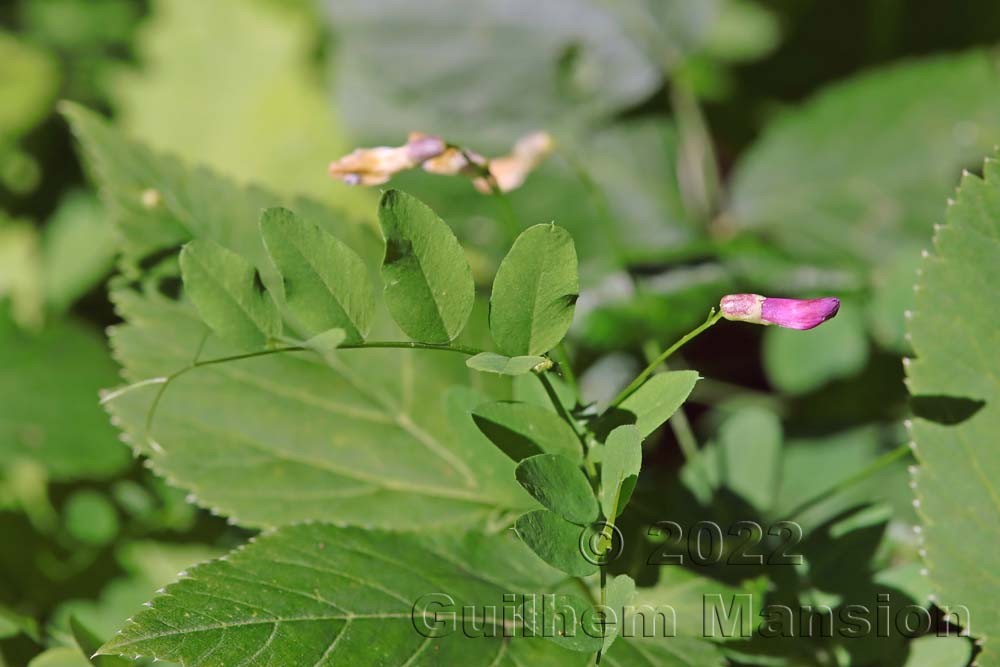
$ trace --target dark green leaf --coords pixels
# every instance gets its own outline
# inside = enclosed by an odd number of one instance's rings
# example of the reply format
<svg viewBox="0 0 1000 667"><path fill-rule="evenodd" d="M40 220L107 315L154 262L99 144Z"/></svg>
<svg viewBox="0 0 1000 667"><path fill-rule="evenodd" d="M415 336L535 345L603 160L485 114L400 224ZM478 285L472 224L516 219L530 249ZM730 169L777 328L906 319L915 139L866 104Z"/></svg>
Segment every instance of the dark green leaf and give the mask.
<svg viewBox="0 0 1000 667"><path fill-rule="evenodd" d="M407 335L416 340L431 343L447 343L456 338L466 324L475 299L475 290L471 270L461 247L449 227L427 206L415 198L399 191L391 190L384 193L379 204L379 218L386 245L382 268L386 303L393 317Z"/></svg>
<svg viewBox="0 0 1000 667"><path fill-rule="evenodd" d="M294 321L302 326L306 335L311 336L333 328L344 329L347 342L355 343L363 340L369 332L375 306L374 298L366 267L360 257L340 240L285 209L273 208L263 212L260 223L261 232L267 251L282 277L283 298Z"/></svg>
<svg viewBox="0 0 1000 667"><path fill-rule="evenodd" d="M544 506L568 521L586 526L598 518L598 506L589 482L579 466L563 456L555 454L540 454L521 460L515 471L518 482L537 500Z"/></svg>
<svg viewBox="0 0 1000 667"><path fill-rule="evenodd" d="M527 457L542 453L560 454L575 462L582 460L582 445L570 425L549 410L532 404L506 401L482 404L471 413L477 426L494 444L516 462Z"/></svg>
<svg viewBox="0 0 1000 667"><path fill-rule="evenodd" d="M574 309L579 290L576 253L572 238L564 229L553 224L541 224L530 228L521 233L499 267L493 286L490 313L490 329L496 343L501 352L509 356L544 354L561 341L572 322Z"/></svg>
<svg viewBox="0 0 1000 667"><path fill-rule="evenodd" d="M1000 564L997 541L1000 536L1000 453L995 444L1000 425L1000 331L996 324L996 287L1000 282L1000 162L990 158L984 165L984 180L970 174L963 178L955 203L947 209L947 224L936 230L933 253L922 262L914 310L908 327L916 357L906 365L909 390L921 408L910 429L920 467L915 476L917 502L924 525L926 559L939 608L962 606L969 610L972 634L984 640L976 663L985 667L1000 666L1000 609L994 597Z"/></svg>
<svg viewBox="0 0 1000 667"><path fill-rule="evenodd" d="M569 650L590 653L598 651L602 647L604 633L597 610L588 602L575 595L557 594L553 595L533 596L524 601L524 625L531 631Z"/></svg>
<svg viewBox="0 0 1000 667"><path fill-rule="evenodd" d="M515 530L521 538L543 561L560 570L574 576L587 576L596 572L598 566L585 559L581 552L580 543L581 536L587 529L563 519L546 508L526 513L519 517L515 524Z"/></svg>
<svg viewBox="0 0 1000 667"><path fill-rule="evenodd" d="M281 320L276 305L265 288L257 271L248 261L226 248L207 240L195 240L186 245L180 255L180 264L186 293L208 326L224 340L242 348L261 348L281 333Z"/></svg>
<svg viewBox="0 0 1000 667"><path fill-rule="evenodd" d="M636 484L642 461L642 434L636 426L626 425L617 428L609 434L601 454L601 507L606 517L611 520L619 516L627 505Z"/></svg>

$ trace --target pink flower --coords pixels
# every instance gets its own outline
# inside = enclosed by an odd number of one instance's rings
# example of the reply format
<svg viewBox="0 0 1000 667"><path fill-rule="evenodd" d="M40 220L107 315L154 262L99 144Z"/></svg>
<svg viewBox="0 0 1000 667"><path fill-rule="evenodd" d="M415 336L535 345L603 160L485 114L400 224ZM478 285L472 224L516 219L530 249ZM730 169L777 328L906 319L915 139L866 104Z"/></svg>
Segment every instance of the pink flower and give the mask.
<svg viewBox="0 0 1000 667"><path fill-rule="evenodd" d="M840 299L833 297L827 297L805 300L766 297L754 294L735 294L723 297L720 303L721 314L726 319L768 325L775 325L786 328L802 330L812 329L835 316L840 308Z"/></svg>

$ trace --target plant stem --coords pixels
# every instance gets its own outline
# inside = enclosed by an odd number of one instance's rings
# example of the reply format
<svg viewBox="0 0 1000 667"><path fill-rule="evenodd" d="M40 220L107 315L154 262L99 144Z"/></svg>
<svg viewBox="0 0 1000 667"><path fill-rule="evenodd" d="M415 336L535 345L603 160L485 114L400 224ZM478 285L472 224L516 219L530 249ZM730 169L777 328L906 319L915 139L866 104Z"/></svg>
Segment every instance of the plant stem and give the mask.
<svg viewBox="0 0 1000 667"><path fill-rule="evenodd" d="M567 422L579 440L583 451L583 461L592 484L596 484L597 478L597 472L593 463L588 458L588 447L585 435L580 433L575 420L562 403L551 382L548 378L545 373L536 373L546 393L560 418Z"/></svg>
<svg viewBox="0 0 1000 667"><path fill-rule="evenodd" d="M863 469L804 501L788 513L789 521L796 521L807 511L829 497L842 492L853 485L865 480L910 453L909 445L903 444L876 459Z"/></svg>
<svg viewBox="0 0 1000 667"><path fill-rule="evenodd" d="M609 405L610 409L618 406L640 387L651 374L671 355L692 339L709 328L721 319L722 313L717 313L713 307L706 320L700 325L677 341L655 359L624 389L618 395Z"/></svg>

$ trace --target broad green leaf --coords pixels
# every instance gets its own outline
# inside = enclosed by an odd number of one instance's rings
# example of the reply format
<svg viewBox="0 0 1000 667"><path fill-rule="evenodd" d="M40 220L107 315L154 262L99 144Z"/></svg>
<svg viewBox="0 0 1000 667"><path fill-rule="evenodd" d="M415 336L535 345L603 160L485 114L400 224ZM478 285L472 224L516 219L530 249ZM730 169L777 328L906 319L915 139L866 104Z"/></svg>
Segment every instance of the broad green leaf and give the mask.
<svg viewBox="0 0 1000 667"><path fill-rule="evenodd" d="M609 614L608 621L615 621L614 625L608 627L603 640L602 653L607 653L621 633L625 622L626 608L630 606L635 595L636 589L635 581L628 574L621 574L608 579L606 587L606 604L615 615L612 619Z"/></svg>
<svg viewBox="0 0 1000 667"><path fill-rule="evenodd" d="M602 648L604 632L600 624L600 617L593 605L576 595L564 594L537 596L524 600L524 626L533 632L569 650L587 653L594 653Z"/></svg>
<svg viewBox="0 0 1000 667"><path fill-rule="evenodd" d="M770 326L764 334L763 353L764 368L769 380L778 390L792 394L801 394L819 388L830 381L851 376L863 370L868 360L868 342L863 321L857 303L849 302L842 307L836 318L813 330L799 331Z"/></svg>
<svg viewBox="0 0 1000 667"><path fill-rule="evenodd" d="M609 520L618 517L627 505L636 484L642 461L642 434L635 426L625 425L617 428L609 434L601 454L601 509Z"/></svg>
<svg viewBox="0 0 1000 667"><path fill-rule="evenodd" d="M532 227L521 233L499 267L493 286L490 305L490 330L500 351L509 356L544 354L561 341L572 322L574 309L579 290L576 253L572 238L564 229L553 224L540 224Z"/></svg>
<svg viewBox="0 0 1000 667"><path fill-rule="evenodd" d="M306 335L311 336L333 328L345 330L347 342L355 343L363 340L369 332L375 307L374 296L365 264L355 252L342 242L313 224L306 222L287 209L273 208L263 212L260 223L261 233L268 253L281 276L283 300L295 321L303 326Z"/></svg>
<svg viewBox="0 0 1000 667"><path fill-rule="evenodd" d="M825 89L798 109L779 115L735 168L729 212L732 224L766 233L769 240L796 256L823 258L841 267L880 264L905 238L926 242L930 222L939 217L941 202L949 195L960 168L973 165L1000 140L1000 82L993 55L984 49L907 61L870 71Z"/></svg>
<svg viewBox="0 0 1000 667"><path fill-rule="evenodd" d="M408 529L431 525L476 524L497 508L526 509L532 502L514 481L513 463L484 439L471 440L451 429L442 402L447 390L469 376L460 355L429 351L389 350L342 350L321 361L313 352L279 354L200 368L176 379L162 395L148 435L144 426L158 386L145 386L122 393L108 403L137 451L148 456L154 470L191 492L196 501L249 526L271 526L309 519ZM128 324L113 331L112 342L130 383L162 376L187 366L204 335L204 327L191 309L158 296L141 297L124 289L113 294ZM202 359L227 357L239 350L210 338L201 354Z"/></svg>
<svg viewBox="0 0 1000 667"><path fill-rule="evenodd" d="M28 667L93 667L93 665L78 647L58 647L49 649L33 658L29 664L28 662Z"/></svg>
<svg viewBox="0 0 1000 667"><path fill-rule="evenodd" d="M758 510L766 512L773 506L781 480L782 430L780 421L774 413L762 407L746 407L729 416L720 428L718 437L720 476L723 485L747 501Z"/></svg>
<svg viewBox="0 0 1000 667"><path fill-rule="evenodd" d="M560 454L575 462L582 461L582 446L572 427L552 411L532 404L506 401L482 404L473 410L472 416L479 429L501 450L516 462L527 457L543 453Z"/></svg>
<svg viewBox="0 0 1000 667"><path fill-rule="evenodd" d="M185 291L208 326L223 339L243 348L262 347L281 334L281 320L276 306L255 268L245 259L233 252L210 241L195 240L186 245L180 253L180 263Z"/></svg>
<svg viewBox="0 0 1000 667"><path fill-rule="evenodd" d="M508 534L486 536L475 533L452 535L447 533L405 534L312 524L286 527L267 534L224 558L196 567L138 614L102 649L103 653L152 656L196 667L212 664L253 664L258 665L369 664L375 655L386 664L458 664L484 667L535 664L583 667L585 659L544 639L523 637L519 621L486 613L487 605L511 605L504 596L553 592L563 576L544 566ZM463 632L462 613L465 605L471 605L480 631L468 638ZM500 622L512 622L518 636L504 639Z"/></svg>
<svg viewBox="0 0 1000 667"><path fill-rule="evenodd" d="M583 577L595 573L599 567L585 558L580 547L581 536L587 533L588 529L567 521L547 509L543 509L526 513L519 517L515 523L515 529L518 535L543 561L556 568L573 576Z"/></svg>
<svg viewBox="0 0 1000 667"><path fill-rule="evenodd" d="M526 375L539 365L545 362L547 358L540 356L522 356L510 357L490 352L484 352L474 355L465 362L468 367L478 371L511 376Z"/></svg>
<svg viewBox="0 0 1000 667"><path fill-rule="evenodd" d="M264 0L157 0L151 3L139 33L128 43L135 51L137 63L125 70L119 66L108 78L114 115L128 133L155 148L173 152L192 164L205 164L242 182L262 183L283 193L309 195L356 215L370 216L376 200L373 192L331 181L325 169L330 160L354 147L342 127L339 113L331 109L315 54L321 43L320 31L306 10ZM214 102L208 110L202 102L208 98Z"/></svg>
<svg viewBox="0 0 1000 667"><path fill-rule="evenodd" d="M19 330L4 314L0 314L0 406L0 471L23 459L42 465L54 481L105 478L123 469L129 462L128 452L117 440L114 428L109 425L98 404L98 391L116 381L115 365L96 333L71 320L52 321L37 335Z"/></svg>
<svg viewBox="0 0 1000 667"><path fill-rule="evenodd" d="M586 526L598 518L598 506L588 479L577 464L563 456L556 454L541 454L522 459L515 471L517 480L535 499L548 509L570 522Z"/></svg>
<svg viewBox="0 0 1000 667"><path fill-rule="evenodd" d="M449 227L431 209L414 197L396 190L388 190L379 202L379 220L386 243L382 274L385 285L385 301L393 317L407 335L416 340L431 343L447 343L457 337L467 323L475 298L475 289L470 267L462 249Z"/></svg>
<svg viewBox="0 0 1000 667"><path fill-rule="evenodd" d="M436 133L483 150L508 145L516 136L545 127L573 127L643 101L661 85L660 61L644 53L633 37L649 32L641 21L629 26L617 14L617 6L598 0L554 0L544 3L514 0L499 4L485 0L469 0L458 4L445 0L431 0L415 5L405 0L329 0L326 4L338 46L334 59L337 103L349 125L367 136L383 140L410 128Z"/></svg>
<svg viewBox="0 0 1000 667"><path fill-rule="evenodd" d="M915 415L910 429L920 467L915 476L918 510L923 520L924 548L937 603L942 609L963 605L969 609L972 634L985 640L976 662L983 667L1000 666L1000 609L993 594L1000 569L1000 556L994 546L1000 538L1000 458L995 443L1000 424L1000 331L995 324L996 286L1000 280L1000 163L990 158L984 165L984 180L970 174L963 178L955 203L947 209L947 223L936 231L933 251L922 263L914 309L908 328L916 358L907 363L907 382Z"/></svg>
<svg viewBox="0 0 1000 667"><path fill-rule="evenodd" d="M609 429L622 424L635 424L641 438L645 438L663 424L680 408L691 392L699 378L697 371L669 371L653 375L615 409L609 411L602 419L602 428Z"/></svg>
<svg viewBox="0 0 1000 667"><path fill-rule="evenodd" d="M114 636L130 616L142 610L142 605L159 589L175 580L180 572L200 562L223 555L220 549L199 544L174 544L163 542L140 541L121 544L115 549L115 563L125 574L110 581L95 598L63 600L50 621L48 629L53 636L69 641L74 632L72 627L74 619L103 642ZM96 645L88 655L92 655L97 649Z"/></svg>
<svg viewBox="0 0 1000 667"><path fill-rule="evenodd" d="M207 169L188 167L175 157L160 154L127 138L94 113L76 105L64 104L62 109L83 149L83 155L117 233L126 268L139 263L154 266L192 238L212 240L239 254L261 269L267 285L269 263L258 228L251 223L259 218L261 210L280 205L288 205L307 220L334 234L366 258L377 252L377 239L367 226L349 223L344 218L306 200L287 201L285 197L256 188L244 188Z"/></svg>

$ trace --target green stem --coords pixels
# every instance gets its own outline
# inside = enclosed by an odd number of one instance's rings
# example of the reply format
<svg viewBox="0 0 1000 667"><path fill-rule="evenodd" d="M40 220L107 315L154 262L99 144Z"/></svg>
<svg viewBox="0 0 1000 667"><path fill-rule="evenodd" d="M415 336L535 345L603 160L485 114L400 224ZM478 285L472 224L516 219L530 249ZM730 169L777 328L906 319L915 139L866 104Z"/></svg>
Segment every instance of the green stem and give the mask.
<svg viewBox="0 0 1000 667"><path fill-rule="evenodd" d="M618 395L609 405L610 409L618 406L640 387L651 374L671 355L692 339L718 322L722 317L722 313L717 313L713 307L704 322L696 328L681 338L656 358L624 389Z"/></svg>
<svg viewBox="0 0 1000 667"><path fill-rule="evenodd" d="M588 448L585 435L580 433L575 420L562 403L553 385L545 373L535 373L541 383L546 393L560 418L567 422L579 440L582 448L584 464L591 479L591 483L595 483L597 476L597 471L593 464L588 458Z"/></svg>
<svg viewBox="0 0 1000 667"><path fill-rule="evenodd" d="M834 495L842 492L852 486L868 478L889 466L898 460L910 454L910 446L903 444L876 459L863 469L815 495L801 503L788 513L789 521L796 521L806 512L821 502Z"/></svg>

